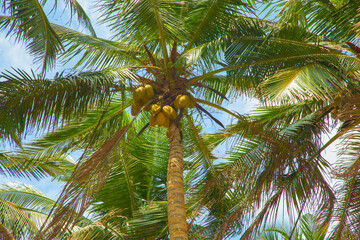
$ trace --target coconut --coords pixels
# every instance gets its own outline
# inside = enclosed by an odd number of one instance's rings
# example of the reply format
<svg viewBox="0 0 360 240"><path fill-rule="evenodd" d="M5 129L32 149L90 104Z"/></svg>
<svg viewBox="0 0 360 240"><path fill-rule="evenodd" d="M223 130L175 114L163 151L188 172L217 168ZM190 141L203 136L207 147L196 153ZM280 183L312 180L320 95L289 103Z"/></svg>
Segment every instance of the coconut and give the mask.
<svg viewBox="0 0 360 240"><path fill-rule="evenodd" d="M151 98L154 96L154 91L152 86L150 85L146 85L144 88L144 90L146 97L150 99Z"/></svg>
<svg viewBox="0 0 360 240"><path fill-rule="evenodd" d="M168 118L166 116L163 112L159 112L156 116L156 123L159 127L164 126L165 126L165 122L166 123Z"/></svg>
<svg viewBox="0 0 360 240"><path fill-rule="evenodd" d="M161 110L161 106L157 104L153 104L151 107L151 111L153 115L157 115Z"/></svg>
<svg viewBox="0 0 360 240"><path fill-rule="evenodd" d="M163 106L162 110L166 116L172 120L175 120L177 116L176 112L171 106L167 105Z"/></svg>
<svg viewBox="0 0 360 240"><path fill-rule="evenodd" d="M185 95L182 95L179 99L179 104L180 108L184 108L189 107L190 102L191 104L191 98L190 100L189 96Z"/></svg>

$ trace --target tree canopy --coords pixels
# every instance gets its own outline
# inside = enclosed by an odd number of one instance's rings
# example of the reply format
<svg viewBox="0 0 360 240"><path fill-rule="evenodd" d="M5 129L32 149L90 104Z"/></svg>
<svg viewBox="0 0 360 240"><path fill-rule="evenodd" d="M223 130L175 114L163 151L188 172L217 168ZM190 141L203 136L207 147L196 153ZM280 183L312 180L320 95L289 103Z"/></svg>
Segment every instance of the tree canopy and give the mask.
<svg viewBox="0 0 360 240"><path fill-rule="evenodd" d="M242 1L238 0L214 1L112 1L104 0L97 3L101 18L112 34L108 40L95 33L88 16L77 1L64 1L71 11L87 29L87 34L50 22L46 10L46 1L8 1L3 3L2 27L19 40L25 40L29 51L42 63L42 72L38 74L18 69L2 71L0 86L0 139L19 145L17 153L4 152L0 157L4 172L15 175L32 174L40 177L47 174L67 181L56 207L49 213L50 217L36 234L38 239L71 238L135 239L146 238L185 239L192 238L219 239L239 235L244 239L252 239L269 219L275 219L282 201L290 215L299 218L306 212L313 212L320 230L332 223L329 234L333 239L354 238L358 235L358 154L357 139L358 134L359 52L358 41L359 3L355 1ZM222 103L227 100L234 101L244 96L260 99L260 107L246 116L227 110ZM338 164L330 163L322 157L322 152L337 139L342 139ZM72 71L59 73L50 79L45 72L54 65L56 59L72 65ZM207 134L203 130L205 116L223 129L215 134ZM214 116L212 110L221 111L233 117L233 125L226 126ZM21 140L30 130L47 133L25 146ZM215 149L227 143L230 151L219 165L216 161ZM75 168L66 156L77 149L83 153ZM90 206L95 220L80 221L83 214ZM267 19L259 19L256 8L270 14ZM330 140L324 142L323 135L337 131ZM337 186L330 185L329 179L334 176L339 181ZM65 236L63 229L69 229Z"/></svg>

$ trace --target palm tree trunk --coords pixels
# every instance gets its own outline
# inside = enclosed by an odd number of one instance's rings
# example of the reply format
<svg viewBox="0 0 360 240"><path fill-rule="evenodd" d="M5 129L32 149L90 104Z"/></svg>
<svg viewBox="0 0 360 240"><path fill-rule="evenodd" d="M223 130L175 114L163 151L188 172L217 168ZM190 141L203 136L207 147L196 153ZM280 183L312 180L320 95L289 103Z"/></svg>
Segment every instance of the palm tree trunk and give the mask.
<svg viewBox="0 0 360 240"><path fill-rule="evenodd" d="M169 131L170 146L169 155L168 167L167 180L167 195L168 217L169 230L170 236L170 240L188 240L187 229L186 215L184 195L183 170L183 152L180 131L175 121L171 121Z"/></svg>

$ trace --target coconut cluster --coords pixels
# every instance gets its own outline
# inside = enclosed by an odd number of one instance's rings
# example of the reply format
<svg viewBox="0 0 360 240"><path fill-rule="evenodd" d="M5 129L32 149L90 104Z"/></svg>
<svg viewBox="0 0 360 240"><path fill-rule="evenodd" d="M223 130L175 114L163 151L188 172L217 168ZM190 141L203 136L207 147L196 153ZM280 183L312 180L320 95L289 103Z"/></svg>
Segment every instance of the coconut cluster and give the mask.
<svg viewBox="0 0 360 240"><path fill-rule="evenodd" d="M133 97L134 101L131 108L131 112L132 116L136 116L145 105L144 111L151 111L151 115L149 125L154 126L164 127L168 128L170 124L170 120L175 120L177 117L177 113L176 109L189 108L194 108L196 102L194 98L191 94L187 95L183 94L177 95L175 99L171 105L154 104L150 105L148 102L152 100L155 102L154 95L154 88L150 85L146 85L138 88L134 91Z"/></svg>
<svg viewBox="0 0 360 240"><path fill-rule="evenodd" d="M160 127L162 126L168 128L170 124L170 120L174 120L177 118L177 114L175 110L171 106L167 105L161 106L157 104L153 104L151 108L152 115L151 115L149 124L151 125L149 126L156 126L156 125Z"/></svg>

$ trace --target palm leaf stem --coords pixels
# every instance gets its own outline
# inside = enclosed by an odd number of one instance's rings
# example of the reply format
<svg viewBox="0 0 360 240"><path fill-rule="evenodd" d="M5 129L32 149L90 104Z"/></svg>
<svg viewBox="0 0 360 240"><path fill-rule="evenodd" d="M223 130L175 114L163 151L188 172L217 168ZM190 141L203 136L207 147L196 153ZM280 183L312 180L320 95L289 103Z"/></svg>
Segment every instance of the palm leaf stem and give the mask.
<svg viewBox="0 0 360 240"><path fill-rule="evenodd" d="M143 44L143 45L148 56L153 66L157 66L155 59L153 55L145 44ZM159 71L154 70L152 71L154 75L160 79L162 79L161 75Z"/></svg>
<svg viewBox="0 0 360 240"><path fill-rule="evenodd" d="M202 83L198 83L200 82L197 83L193 85L197 87L202 87L207 89L213 92L218 95L224 99L226 99L228 102L228 98L223 94L219 91L213 88Z"/></svg>
<svg viewBox="0 0 360 240"><path fill-rule="evenodd" d="M217 119L209 112L200 105L199 104L195 104L196 109L200 112L202 112L206 114L207 115L220 126L225 129L225 126Z"/></svg>
<svg viewBox="0 0 360 240"><path fill-rule="evenodd" d="M288 239L290 240L292 237L296 229L296 227L302 215L302 213L305 207L305 199L303 203L300 211L296 221L294 225L290 235Z"/></svg>
<svg viewBox="0 0 360 240"><path fill-rule="evenodd" d="M238 119L241 119L242 120L238 115L216 104L200 99L195 99L196 102L200 103L213 107L229 114L229 115L233 116Z"/></svg>
<svg viewBox="0 0 360 240"><path fill-rule="evenodd" d="M163 71L163 69L159 67L155 66L147 65L143 65L145 66L135 66L130 68L135 69L153 69L161 71Z"/></svg>
<svg viewBox="0 0 360 240"><path fill-rule="evenodd" d="M187 45L184 52L185 52L191 48L201 31L204 25L208 19L213 9L214 8L217 1L218 0L213 0L213 1L206 14L199 25L198 26L194 34L193 34L191 39Z"/></svg>
<svg viewBox="0 0 360 240"><path fill-rule="evenodd" d="M173 89L175 85L175 84L169 72L168 66L168 62L169 62L167 49L165 41L165 36L159 13L154 0L151 0L151 2L154 8L154 12L156 17L156 21L159 29L160 41L162 49L164 61L165 69L165 73L167 77L167 78L170 82L170 85Z"/></svg>
<svg viewBox="0 0 360 240"><path fill-rule="evenodd" d="M134 214L135 208L135 203L133 190L133 186L131 186L131 181L129 171L127 167L127 165L125 161L124 160L122 153L120 153L120 160L124 169L126 180L126 182L128 187L130 202L132 216Z"/></svg>
<svg viewBox="0 0 360 240"><path fill-rule="evenodd" d="M314 154L306 161L311 162L313 160L324 150L331 144L342 136L349 130L355 127L360 123L360 119L356 121L355 121L348 126L344 129L341 130L334 136L325 144Z"/></svg>
<svg viewBox="0 0 360 240"><path fill-rule="evenodd" d="M347 190L347 195L346 193L345 201L343 207L341 211L341 216L339 222L339 226L337 230L337 232L335 236L335 240L340 240L341 238L342 230L344 223L346 213L348 209L348 206L350 198L353 188L355 184L356 178L356 174L351 180L350 185Z"/></svg>

